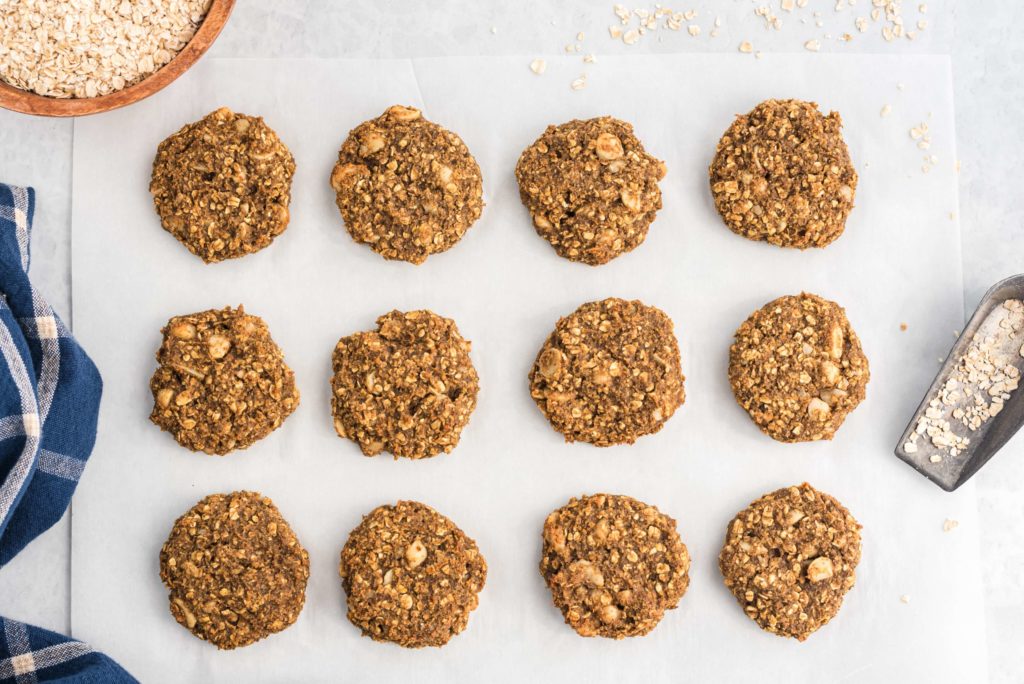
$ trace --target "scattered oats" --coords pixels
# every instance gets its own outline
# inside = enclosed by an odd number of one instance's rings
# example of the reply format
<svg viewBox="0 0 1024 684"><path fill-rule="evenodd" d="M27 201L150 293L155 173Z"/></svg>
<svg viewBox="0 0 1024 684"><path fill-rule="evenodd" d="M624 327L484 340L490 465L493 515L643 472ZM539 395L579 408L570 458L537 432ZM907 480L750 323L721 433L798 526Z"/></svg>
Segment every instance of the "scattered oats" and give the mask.
<svg viewBox="0 0 1024 684"><path fill-rule="evenodd" d="M806 41L804 45L806 50L810 51L815 52L819 51L821 46L819 41L815 39Z"/></svg>
<svg viewBox="0 0 1024 684"><path fill-rule="evenodd" d="M930 462L933 463L938 463L942 461L942 456L938 454L934 454L929 457Z"/></svg>
<svg viewBox="0 0 1024 684"><path fill-rule="evenodd" d="M901 596L900 597L900 601L905 604L909 604L911 600L911 599L910 595L905 594Z"/></svg>
<svg viewBox="0 0 1024 684"><path fill-rule="evenodd" d="M623 42L628 45L634 44L639 40L640 34L637 29L630 29L623 34Z"/></svg>
<svg viewBox="0 0 1024 684"><path fill-rule="evenodd" d="M862 17L860 17L855 20L855 25L858 31L862 33L866 32L868 28L868 20Z"/></svg>
<svg viewBox="0 0 1024 684"><path fill-rule="evenodd" d="M761 59L763 56L763 52L759 50L755 53L755 58L757 59Z"/></svg>
<svg viewBox="0 0 1024 684"><path fill-rule="evenodd" d="M908 329L908 325L905 323L901 323L899 327L901 331L905 331Z"/></svg>
<svg viewBox="0 0 1024 684"><path fill-rule="evenodd" d="M586 74L582 74L579 78L575 79L571 84L571 88L576 91L581 90L586 87Z"/></svg>
<svg viewBox="0 0 1024 684"><path fill-rule="evenodd" d="M631 13L624 5L620 4L616 4L613 8L615 15L625 24L629 22L631 18Z"/></svg>
<svg viewBox="0 0 1024 684"><path fill-rule="evenodd" d="M880 115L882 117L886 117L891 113L892 109L891 104L886 104L881 108Z"/></svg>
<svg viewBox="0 0 1024 684"><path fill-rule="evenodd" d="M841 40L845 42L850 42L853 38L852 34L847 33L843 33L840 37Z"/></svg>
<svg viewBox="0 0 1024 684"><path fill-rule="evenodd" d="M742 53L746 53L748 54L753 52L753 48L750 42L745 41L740 43L738 50Z"/></svg>
<svg viewBox="0 0 1024 684"><path fill-rule="evenodd" d="M949 532L957 528L960 523L956 520L947 518L943 524L943 532Z"/></svg>
<svg viewBox="0 0 1024 684"><path fill-rule="evenodd" d="M580 31L576 36L576 40L579 41L583 41L585 37L585 36L584 32Z"/></svg>
<svg viewBox="0 0 1024 684"><path fill-rule="evenodd" d="M596 57L595 55L591 53L592 54L587 54L583 59L584 62L590 64L596 63Z"/></svg>
<svg viewBox="0 0 1024 684"><path fill-rule="evenodd" d="M530 64L530 68L532 72L538 75L542 75L546 70L547 65L546 60L538 58L533 60Z"/></svg>
<svg viewBox="0 0 1024 684"><path fill-rule="evenodd" d="M925 30L927 26L927 21L923 19L922 19L917 22L917 28L920 30Z"/></svg>
<svg viewBox="0 0 1024 684"><path fill-rule="evenodd" d="M782 10L789 12L793 11L795 7L795 0L781 0L781 6Z"/></svg>
<svg viewBox="0 0 1024 684"><path fill-rule="evenodd" d="M916 444L909 441L904 444L904 451L908 454L912 454L917 452L918 448Z"/></svg>
<svg viewBox="0 0 1024 684"><path fill-rule="evenodd" d="M700 25L692 24L687 27L688 34L695 37L701 34L701 30Z"/></svg>
<svg viewBox="0 0 1024 684"><path fill-rule="evenodd" d="M611 25L609 28L609 33L611 38L616 39L620 38L622 34L622 30L619 26Z"/></svg>
<svg viewBox="0 0 1024 684"><path fill-rule="evenodd" d="M923 14L927 13L927 5L922 3L918 7L919 12Z"/></svg>

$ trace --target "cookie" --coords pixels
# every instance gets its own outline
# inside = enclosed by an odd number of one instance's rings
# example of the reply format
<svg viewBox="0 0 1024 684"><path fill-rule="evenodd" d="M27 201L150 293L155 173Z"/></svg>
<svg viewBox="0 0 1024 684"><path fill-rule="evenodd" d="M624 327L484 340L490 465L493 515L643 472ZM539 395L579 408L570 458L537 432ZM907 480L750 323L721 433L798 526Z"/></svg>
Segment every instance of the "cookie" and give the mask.
<svg viewBox="0 0 1024 684"><path fill-rule="evenodd" d="M858 178L841 132L841 116L834 111L823 117L814 103L797 100L765 100L746 115L738 116L719 141L709 172L711 188L717 210L728 227L738 235L784 247L826 247L843 233L848 215L853 207Z"/></svg>
<svg viewBox="0 0 1024 684"><path fill-rule="evenodd" d="M160 143L153 166L150 190L163 227L197 256L209 263L245 256L266 247L287 228L292 177L295 171L295 162L289 150L262 118L235 113L227 108L220 108L199 121L185 126Z"/></svg>
<svg viewBox="0 0 1024 684"><path fill-rule="evenodd" d="M471 343L462 337L453 321L426 310L407 312L393 311L378 318L376 331L357 333L340 339L333 352L332 411L337 435L355 441L366 456L373 456L386 451L397 457L416 459L431 457L454 450L475 407L479 385L478 376L469 354Z"/></svg>
<svg viewBox="0 0 1024 684"><path fill-rule="evenodd" d="M330 181L346 228L354 240L367 245L385 258L419 264L432 254L446 251L455 245L479 217L483 208L481 171L460 136L425 119L417 108L394 105L375 119L363 123L351 131L341 147Z"/></svg>
<svg viewBox="0 0 1024 684"><path fill-rule="evenodd" d="M567 442L584 441L599 446L633 443L638 437L658 432L685 399L679 349L672 322L664 312L641 302L611 298L584 304L567 317L561 318L543 346L529 374L531 395L554 429L563 434Z"/></svg>
<svg viewBox="0 0 1024 684"><path fill-rule="evenodd" d="M168 589L170 610L174 618L196 636L225 650L249 645L293 625L303 608L309 571L309 555L271 500L255 492L239 491L228 494L216 494L205 497L176 521L160 553L160 577Z"/></svg>
<svg viewBox="0 0 1024 684"><path fill-rule="evenodd" d="M521 200L530 213L537 233L551 244L561 257L591 265L600 265L636 248L645 240L649 228L662 204L658 183L666 174L665 164L647 153L629 123L608 116L586 120L574 120L558 126L549 126L537 141L522 153L516 167Z"/></svg>
<svg viewBox="0 0 1024 684"><path fill-rule="evenodd" d="M729 358L729 378L736 400L764 433L781 442L795 442L832 439L848 414L864 399L870 375L868 361L843 309L835 303L812 294L803 293L798 296L783 296L755 311L736 331Z"/></svg>
<svg viewBox="0 0 1024 684"><path fill-rule="evenodd" d="M478 606L478 594L486 583L487 565L475 542L450 520L425 504L412 501L399 501L395 506L385 505L372 510L350 534L341 554L340 573L347 598L349 620L373 640L392 642L408 648L443 645L466 628L470 613Z"/></svg>
<svg viewBox="0 0 1024 684"><path fill-rule="evenodd" d="M240 306L173 317L162 330L163 342L155 357L159 365L150 382L155 405L149 419L160 428L171 433L179 444L191 450L220 455L248 447L277 429L300 403L292 369L286 365L282 352L271 337L266 323L259 317L247 314Z"/></svg>
<svg viewBox="0 0 1024 684"><path fill-rule="evenodd" d="M764 495L738 514L729 525L718 562L725 584L737 599L747 615L766 631L802 641L833 618L840 609L845 595L855 584L855 570L861 558L860 526L847 509L834 498L804 483Z"/></svg>
<svg viewBox="0 0 1024 684"><path fill-rule="evenodd" d="M598 494L570 500L568 504L548 515L543 528L543 547L540 571L552 593L553 602L562 612L566 622L581 636L599 636L617 639L645 635L657 626L666 611L676 607L688 588L690 556L676 529L676 521L654 507L626 496Z"/></svg>

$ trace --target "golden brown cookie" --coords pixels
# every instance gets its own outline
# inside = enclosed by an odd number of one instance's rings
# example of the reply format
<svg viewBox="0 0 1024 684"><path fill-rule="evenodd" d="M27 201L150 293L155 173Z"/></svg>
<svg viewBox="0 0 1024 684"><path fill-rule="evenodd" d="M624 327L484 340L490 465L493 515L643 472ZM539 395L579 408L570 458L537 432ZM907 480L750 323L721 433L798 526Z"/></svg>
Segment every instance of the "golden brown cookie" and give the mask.
<svg viewBox="0 0 1024 684"><path fill-rule="evenodd" d="M566 622L581 636L601 636L617 639L648 634L660 621L666 610L675 608L688 588L689 554L676 529L676 521L654 507L626 496L598 494L570 500L568 504L548 515L543 528L543 547L540 571L551 590L554 604L562 611Z"/></svg>
<svg viewBox="0 0 1024 684"><path fill-rule="evenodd" d="M574 120L558 126L549 126L539 139L522 153L516 167L521 200L531 214L537 233L551 244L560 256L592 265L600 265L639 246L645 239L649 228L662 204L658 183L667 173L664 163L648 154L628 123L608 116L586 120Z"/></svg>
<svg viewBox="0 0 1024 684"><path fill-rule="evenodd" d="M351 131L342 146L330 179L345 226L355 241L366 244L386 258L419 264L432 254L448 250L457 243L480 216L483 206L481 173L477 163L459 136L424 118L418 109L395 104L375 119L363 123Z"/></svg>
<svg viewBox="0 0 1024 684"><path fill-rule="evenodd" d="M479 385L478 376L469 354L471 343L462 337L453 320L422 310L409 312L393 311L378 318L376 331L357 333L340 339L333 352L332 409L335 428L339 436L355 441L367 457L386 451L410 459L428 458L454 449L475 407Z"/></svg>
<svg viewBox="0 0 1024 684"><path fill-rule="evenodd" d="M824 117L814 103L797 100L765 100L746 115L738 116L720 140L709 172L711 189L718 212L732 231L747 238L785 247L824 247L843 234L847 217L853 207L858 178L841 132L841 117L835 111Z"/></svg>
<svg viewBox="0 0 1024 684"><path fill-rule="evenodd" d="M765 630L780 636L794 637L802 641L834 617L841 607L843 598L855 583L855 570L861 558L860 525L836 499L804 483L764 495L738 514L729 525L718 563L726 584L737 599L747 615Z"/></svg>
<svg viewBox="0 0 1024 684"><path fill-rule="evenodd" d="M220 108L199 121L185 126L160 144L153 166L150 190L163 227L197 256L210 263L243 256L267 247L288 226L291 183L295 168L294 156L262 118L233 113L229 108Z"/></svg>
<svg viewBox="0 0 1024 684"><path fill-rule="evenodd" d="M567 442L584 441L599 446L633 443L638 437L659 431L685 399L680 354L671 319L662 311L638 301L610 298L584 304L567 317L560 319L538 355L529 376L532 397L555 429L563 434Z"/></svg>
<svg viewBox="0 0 1024 684"><path fill-rule="evenodd" d="M299 405L299 395L292 370L286 365L282 352L271 337L268 327L261 318L247 314L241 306L174 317L162 330L163 342L155 357L159 365L150 382L155 404L150 419L163 430L170 432L181 445L191 450L220 455L246 448L274 431Z"/></svg>
<svg viewBox="0 0 1024 684"><path fill-rule="evenodd" d="M487 565L475 542L450 520L424 504L412 501L400 501L396 504L377 507L351 532L341 554L340 573L347 598L349 620L375 641L390 641L406 647L442 646L466 628L470 613L478 606L478 595L486 581Z"/></svg>
<svg viewBox="0 0 1024 684"><path fill-rule="evenodd" d="M764 433L779 441L794 442L831 439L849 414L864 398L870 375L868 361L843 309L835 303L812 294L803 293L798 296L785 296L768 303L749 317L737 330L730 350L729 379L736 399Z"/></svg>
<svg viewBox="0 0 1024 684"><path fill-rule="evenodd" d="M169 591L170 610L174 618L198 637L224 650L246 646L286 628L295 622L304 605L306 584L309 576L309 556L271 500L255 492L239 491L228 494L216 494L205 497L176 521L160 553L160 576Z"/></svg>

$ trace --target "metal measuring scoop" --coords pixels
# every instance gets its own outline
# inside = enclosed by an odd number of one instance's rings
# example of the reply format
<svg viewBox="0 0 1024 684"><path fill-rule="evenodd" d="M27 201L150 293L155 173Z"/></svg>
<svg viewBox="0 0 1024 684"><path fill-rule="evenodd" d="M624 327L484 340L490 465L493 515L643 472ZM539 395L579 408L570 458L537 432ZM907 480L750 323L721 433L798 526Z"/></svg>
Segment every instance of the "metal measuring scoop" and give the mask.
<svg viewBox="0 0 1024 684"><path fill-rule="evenodd" d="M999 281L985 294L968 324L957 340L903 434L895 450L896 455L930 480L947 491L953 491L969 479L994 456L997 451L1018 431L1024 421L1024 387L1012 392L999 413L968 433L970 440L966 447L955 456L944 454L940 462L932 462L929 457L936 452L930 448L920 448L909 454L905 447L928 408L931 400L937 397L973 341L974 337L990 313L1009 299L1024 299L1024 273ZM1024 333L1018 339L1024 345ZM917 442L923 446L926 438Z"/></svg>

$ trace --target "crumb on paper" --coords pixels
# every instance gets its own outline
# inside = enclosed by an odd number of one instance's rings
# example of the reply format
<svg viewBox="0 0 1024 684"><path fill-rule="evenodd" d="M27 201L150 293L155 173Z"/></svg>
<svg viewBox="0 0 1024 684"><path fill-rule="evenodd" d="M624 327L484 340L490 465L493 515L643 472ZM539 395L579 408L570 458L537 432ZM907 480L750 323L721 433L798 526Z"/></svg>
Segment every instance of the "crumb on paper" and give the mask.
<svg viewBox="0 0 1024 684"><path fill-rule="evenodd" d="M903 322L904 323L900 323L899 327L900 331L904 331L903 332L907 331L908 327L907 323Z"/></svg>
<svg viewBox="0 0 1024 684"><path fill-rule="evenodd" d="M530 64L530 68L533 73L537 75L542 75L546 71L547 65L546 60L538 58L533 60Z"/></svg>
<svg viewBox="0 0 1024 684"><path fill-rule="evenodd" d="M906 594L900 596L900 601L905 604L909 604L911 600L911 599L910 595Z"/></svg>
<svg viewBox="0 0 1024 684"><path fill-rule="evenodd" d="M947 518L943 523L943 532L951 532L959 526L959 521L952 519Z"/></svg>
<svg viewBox="0 0 1024 684"><path fill-rule="evenodd" d="M892 108L891 104L884 104L880 111L880 117L884 117L888 116L891 112Z"/></svg>

